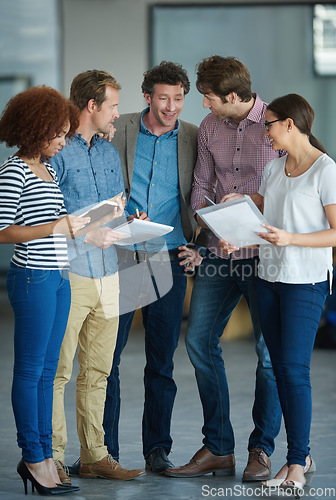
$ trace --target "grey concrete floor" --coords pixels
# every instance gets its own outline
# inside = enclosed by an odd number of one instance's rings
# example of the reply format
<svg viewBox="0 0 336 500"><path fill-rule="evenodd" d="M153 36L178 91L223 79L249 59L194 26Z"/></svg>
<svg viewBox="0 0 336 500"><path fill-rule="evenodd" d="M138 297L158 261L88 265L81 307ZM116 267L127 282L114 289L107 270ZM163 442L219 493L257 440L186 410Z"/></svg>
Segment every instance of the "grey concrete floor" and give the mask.
<svg viewBox="0 0 336 500"><path fill-rule="evenodd" d="M247 459L247 440L252 429L251 412L253 398L256 358L252 341L229 341L222 344L231 396L231 414L236 440L235 454L237 463L236 476L227 478L208 475L199 478L181 479L169 478L148 473L143 477L127 482L96 479L73 479L73 483L80 486L80 492L66 497L75 500L101 500L109 499L126 500L159 499L178 500L220 497L243 497L255 499L268 495L262 491L259 483L242 483L241 478ZM314 350L312 363L313 417L311 437L312 454L317 464L317 470L310 488L305 491L306 496L328 498L336 495L336 383L335 371L336 351ZM24 497L23 484L16 471L16 466L21 457L16 442L16 434L10 400L13 359L13 322L12 313L4 293L0 293L0 464L0 499L17 500ZM143 402L143 387L142 378L144 363L144 353L143 332L141 328L133 331L124 353L121 367L122 407L120 428L121 464L129 468L144 468L141 441L141 421ZM184 323L179 345L175 357L175 378L178 388L172 423L173 448L170 457L174 465L183 465L202 445L202 414L194 374L186 353L184 342ZM75 377L79 367L75 365L73 378L68 385L66 393L66 406L69 440L67 451L67 464L75 461L79 455L79 445L75 425ZM283 428L276 442L276 450L271 458L274 475L283 464L286 451L285 435ZM273 496L287 497L282 492L274 492ZM30 493L26 498L34 497Z"/></svg>

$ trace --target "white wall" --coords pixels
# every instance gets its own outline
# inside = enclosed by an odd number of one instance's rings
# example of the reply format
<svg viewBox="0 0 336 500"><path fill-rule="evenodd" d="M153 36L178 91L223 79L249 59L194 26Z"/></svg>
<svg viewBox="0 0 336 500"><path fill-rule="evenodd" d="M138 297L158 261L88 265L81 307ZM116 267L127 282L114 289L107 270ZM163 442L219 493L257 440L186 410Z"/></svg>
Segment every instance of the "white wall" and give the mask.
<svg viewBox="0 0 336 500"><path fill-rule="evenodd" d="M164 4L174 5L187 4L240 4L257 3L252 0L234 1L211 0L211 2L199 0L158 0L154 1L146 0L61 0L63 8L64 48L64 71L63 90L68 95L72 78L79 72L95 68L110 71L122 85L119 110L123 113L139 110L145 105L141 94L142 73L150 67L149 52L149 6ZM274 0L270 2L264 2L259 0L258 3L285 3L292 4L292 1L282 2ZM174 23L170 23L171 37L174 37ZM294 3L308 4L313 2L299 1ZM284 27L283 36L287 36ZM178 63L178 54L175 59ZM168 37L167 44L171 41ZM238 32L237 37L242 35Z"/></svg>
<svg viewBox="0 0 336 500"><path fill-rule="evenodd" d="M204 7L184 7L162 6L154 9L154 34L153 38L154 54L153 64L159 63L162 59L179 61L188 72L192 90L186 100L183 112L187 119L198 125L209 110L202 110L202 97L195 89L196 74L195 67L201 59L217 53L223 56L235 56L249 68L252 80L252 89L268 102L275 98L288 93L297 93L306 98L316 112L312 131L322 142L331 156L336 159L335 129L336 91L336 76L325 77L317 76L314 71L312 25L313 27L313 6L300 4L282 5L274 3L267 5L231 5ZM170 26L174 26L174 36L170 37ZM239 32L240 27L243 37Z"/></svg>
<svg viewBox="0 0 336 500"><path fill-rule="evenodd" d="M63 0L64 64L64 92L68 95L72 79L77 73L90 69L99 69L111 72L122 86L119 111L123 113L140 109L144 104L141 94L141 88L142 76L148 65L147 10L147 0Z"/></svg>

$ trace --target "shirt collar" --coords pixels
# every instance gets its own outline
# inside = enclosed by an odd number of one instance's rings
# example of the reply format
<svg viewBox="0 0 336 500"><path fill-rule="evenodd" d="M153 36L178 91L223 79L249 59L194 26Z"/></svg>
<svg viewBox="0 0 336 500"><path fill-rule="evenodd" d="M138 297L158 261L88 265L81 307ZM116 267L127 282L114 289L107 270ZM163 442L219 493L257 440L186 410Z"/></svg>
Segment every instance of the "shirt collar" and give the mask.
<svg viewBox="0 0 336 500"><path fill-rule="evenodd" d="M144 134L149 135L155 136L155 134L154 134L148 130L146 126L144 125L143 120L144 115L149 112L149 107L144 110L143 111L141 115L140 132ZM177 136L180 127L179 120L176 120L176 125L175 129L164 134L160 137L164 137L168 138Z"/></svg>
<svg viewBox="0 0 336 500"><path fill-rule="evenodd" d="M88 142L81 136L83 135L77 132L75 135L75 139L77 139L79 143L87 148L89 147ZM98 140L98 136L96 134L92 137L91 142L91 148L95 145Z"/></svg>
<svg viewBox="0 0 336 500"><path fill-rule="evenodd" d="M252 94L255 100L254 104L246 118L241 122L241 123L247 120L258 123L263 119L264 104L263 102L257 94L254 93ZM227 118L223 120L231 124L237 125L231 118Z"/></svg>
<svg viewBox="0 0 336 500"><path fill-rule="evenodd" d="M263 102L257 94L252 94L255 99L255 100L254 104L249 113L247 117L248 120L253 121L257 123L259 123L263 117L264 102L263 104Z"/></svg>

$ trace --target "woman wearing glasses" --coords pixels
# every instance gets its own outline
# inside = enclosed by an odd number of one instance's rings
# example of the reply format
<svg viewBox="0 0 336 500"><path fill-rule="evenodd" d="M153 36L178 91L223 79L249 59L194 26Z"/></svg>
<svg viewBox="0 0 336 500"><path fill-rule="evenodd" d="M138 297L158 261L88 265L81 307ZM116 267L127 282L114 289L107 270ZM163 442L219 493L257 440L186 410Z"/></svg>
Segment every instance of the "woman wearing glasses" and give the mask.
<svg viewBox="0 0 336 500"><path fill-rule="evenodd" d="M266 113L265 132L272 144L274 150L283 149L287 151L287 156L273 160L266 166L259 192L259 203L263 202L265 219L271 224L264 227L269 231L258 235L272 245L260 245L260 254L258 299L260 304L260 318L263 334L271 356L286 428L288 449L287 462L273 480L265 482L267 486L279 486L293 489L299 493L305 484L309 482L316 467L310 455L309 440L312 411L310 375L310 362L316 334L325 300L330 290L330 282L332 275L332 247L336 245L336 166L321 144L311 133L314 113L307 101L297 94L290 94L274 100L268 107Z"/></svg>
<svg viewBox="0 0 336 500"><path fill-rule="evenodd" d="M268 232L258 234L271 245L260 245L260 254L258 289L259 311L262 330L270 355L277 382L278 391L286 428L288 449L286 463L272 480L265 481L263 485L291 489L300 494L304 485L309 483L316 468L310 455L309 440L312 411L310 375L310 362L316 334L325 300L329 292L332 273L332 247L336 245L336 166L319 141L313 136L311 131L314 115L312 108L304 98L296 94L290 94L276 99L269 104L266 111L265 134L269 139L274 150L286 150L288 155L273 160L266 166L259 192L251 197L258 207L263 207L263 214L270 225L265 225ZM237 196L233 194L225 197L222 202Z"/></svg>

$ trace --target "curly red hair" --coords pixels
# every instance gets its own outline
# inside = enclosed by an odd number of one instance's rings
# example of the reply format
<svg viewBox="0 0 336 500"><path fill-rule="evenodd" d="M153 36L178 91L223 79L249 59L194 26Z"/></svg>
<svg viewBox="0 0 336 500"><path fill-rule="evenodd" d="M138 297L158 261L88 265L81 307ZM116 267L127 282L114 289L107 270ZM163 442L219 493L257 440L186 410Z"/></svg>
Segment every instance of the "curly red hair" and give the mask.
<svg viewBox="0 0 336 500"><path fill-rule="evenodd" d="M70 129L66 137L70 138L73 137L79 125L79 110L67 99L60 93L54 89L43 85L29 88L13 97L7 104L2 114L0 121L0 141L6 143L8 147L16 146L20 149L20 153L29 158L39 155L47 142L51 140L63 130L68 121L70 124Z"/></svg>

